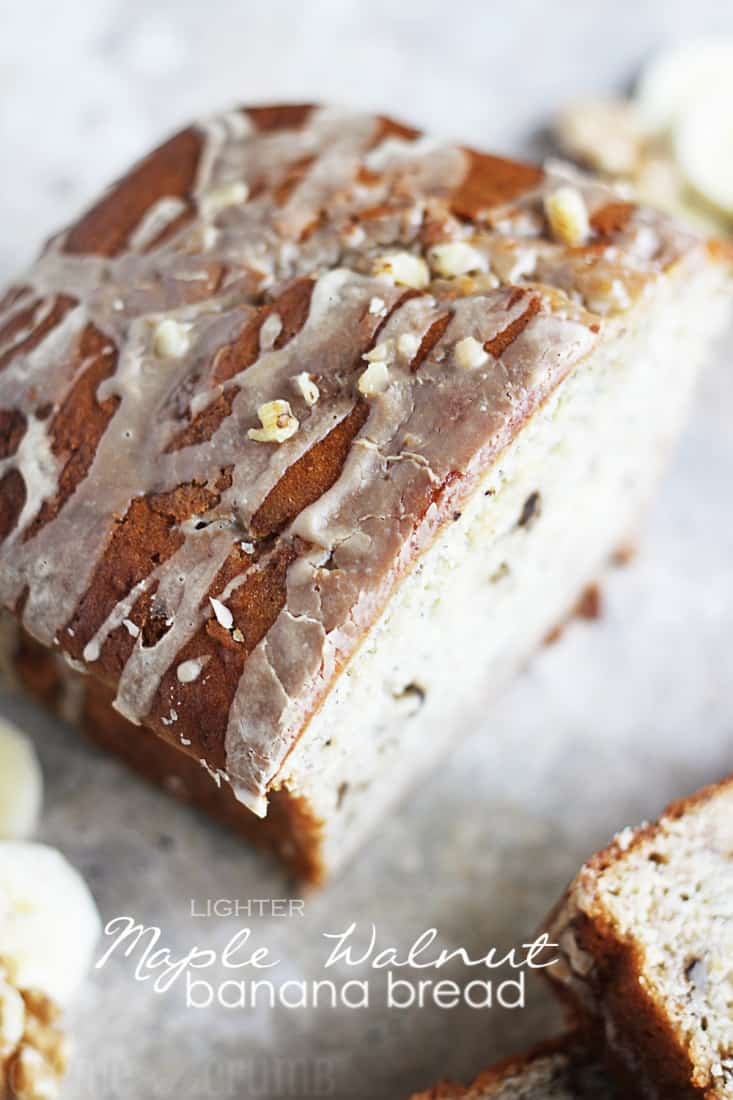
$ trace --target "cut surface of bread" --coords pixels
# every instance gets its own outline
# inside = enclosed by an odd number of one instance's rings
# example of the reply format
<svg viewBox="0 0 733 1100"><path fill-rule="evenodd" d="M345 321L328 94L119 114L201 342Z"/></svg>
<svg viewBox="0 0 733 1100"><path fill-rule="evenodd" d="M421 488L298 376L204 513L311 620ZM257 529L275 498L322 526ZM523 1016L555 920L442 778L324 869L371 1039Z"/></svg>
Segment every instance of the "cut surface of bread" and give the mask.
<svg viewBox="0 0 733 1100"><path fill-rule="evenodd" d="M411 1100L621 1100L622 1093L611 1081L607 1072L594 1058L577 1038L571 1036L544 1044L525 1056L509 1059L484 1072L469 1086L442 1083L427 1091L412 1095Z"/></svg>
<svg viewBox="0 0 733 1100"><path fill-rule="evenodd" d="M23 629L5 654L24 653L28 636L53 652L54 701L88 725L92 710L106 742L170 787L185 785L194 801L262 817L277 799L287 822L308 822L306 837L282 837L282 852L307 849L311 878L338 867L385 811L455 740L455 731L479 725L490 698L566 613L640 517L682 418L696 369L728 310L726 259L661 215L637 208L604 186L556 166L542 169L435 141L391 120L321 108L292 106L233 110L186 129L142 161L75 224L52 240L36 263L0 300L0 601ZM173 751L136 747L145 736L162 739ZM189 782L192 768L203 768L210 790Z"/></svg>
<svg viewBox="0 0 733 1100"><path fill-rule="evenodd" d="M730 1100L733 1096L733 777L669 807L657 823L621 833L610 847L592 858L581 870L549 924L550 938L559 945L562 958L557 966L546 971L593 1030L602 1032L610 1053L639 1087L641 1095L666 1100L700 1097L710 1100Z"/></svg>

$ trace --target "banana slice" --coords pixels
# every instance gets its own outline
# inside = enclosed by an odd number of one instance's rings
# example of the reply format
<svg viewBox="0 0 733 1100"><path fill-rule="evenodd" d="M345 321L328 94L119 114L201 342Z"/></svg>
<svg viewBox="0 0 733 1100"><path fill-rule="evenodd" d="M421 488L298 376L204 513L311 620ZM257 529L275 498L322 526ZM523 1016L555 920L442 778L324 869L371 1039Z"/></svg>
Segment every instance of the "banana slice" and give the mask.
<svg viewBox="0 0 733 1100"><path fill-rule="evenodd" d="M693 102L682 116L676 136L675 149L679 165L687 181L698 194L729 216L733 216L733 90L730 96L721 99L717 92Z"/></svg>
<svg viewBox="0 0 733 1100"><path fill-rule="evenodd" d="M39 990L61 1005L67 1004L87 974L100 930L100 919L96 905L88 888L79 874L56 849L40 844L17 842L0 842L0 956L7 965L13 982L18 988Z"/></svg>
<svg viewBox="0 0 733 1100"><path fill-rule="evenodd" d="M689 104L714 92L721 100L721 111L733 109L733 40L724 38L696 40L661 53L643 71L638 84L635 98L639 119L644 130L652 135L673 132Z"/></svg>
<svg viewBox="0 0 733 1100"><path fill-rule="evenodd" d="M0 840L18 840L27 838L35 831L40 813L42 798L42 774L34 748L28 738L9 723L0 719Z"/></svg>

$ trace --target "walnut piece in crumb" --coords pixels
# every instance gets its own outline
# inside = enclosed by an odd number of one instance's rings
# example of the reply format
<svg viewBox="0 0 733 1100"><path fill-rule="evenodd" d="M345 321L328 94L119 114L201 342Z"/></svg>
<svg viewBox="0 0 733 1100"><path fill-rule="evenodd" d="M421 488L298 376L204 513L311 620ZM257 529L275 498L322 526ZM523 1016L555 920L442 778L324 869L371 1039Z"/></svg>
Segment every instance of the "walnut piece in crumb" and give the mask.
<svg viewBox="0 0 733 1100"><path fill-rule="evenodd" d="M299 427L299 421L293 415L289 402L278 399L260 405L256 412L261 424L261 429L249 429L247 434L250 439L257 442L266 442L281 443L293 436Z"/></svg>
<svg viewBox="0 0 733 1100"><path fill-rule="evenodd" d="M54 1100L59 1094L60 1084L68 1066L68 1039L58 1023L60 1011L53 1001L40 992L16 989L9 976L9 968L0 965L0 1096L5 1100Z"/></svg>
<svg viewBox="0 0 733 1100"><path fill-rule="evenodd" d="M590 234L590 226L588 210L582 194L572 186L564 185L552 192L545 200L545 210L551 231L556 240L573 247L585 244Z"/></svg>

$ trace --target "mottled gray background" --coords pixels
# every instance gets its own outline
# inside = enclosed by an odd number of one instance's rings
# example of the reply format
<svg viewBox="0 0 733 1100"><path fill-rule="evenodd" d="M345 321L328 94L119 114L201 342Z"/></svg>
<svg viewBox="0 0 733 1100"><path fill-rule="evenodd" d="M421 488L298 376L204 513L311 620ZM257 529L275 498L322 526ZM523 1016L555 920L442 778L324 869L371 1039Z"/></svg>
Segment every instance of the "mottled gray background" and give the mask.
<svg viewBox="0 0 733 1100"><path fill-rule="evenodd" d="M307 900L305 918L253 921L258 944L268 942L282 960L277 977L321 977L322 932L376 921L381 944L407 945L426 925L438 926L443 944L480 950L526 939L580 860L620 826L655 814L665 801L733 768L733 618L731 482L733 471L733 374L726 356L704 378L690 425L647 524L641 556L607 584L603 622L574 625L560 644L543 652L469 740L458 740L454 757L385 824L357 863L338 881ZM516 153L535 148L545 120L571 96L622 88L653 49L680 36L733 30L733 10L723 2L501 2L414 0L235 3L231 0L3 2L0 41L0 278L30 260L39 241L166 131L195 115L234 101L329 99L392 112L445 134ZM132 981L129 965L120 961L93 976L76 1011L77 1057L68 1095L79 1100L235 1097L399 1097L439 1076L469 1077L490 1061L542 1036L559 1021L543 990L532 986L526 1010L383 1011L378 980L369 1011L186 1011L176 989L163 997ZM274 866L137 781L28 705L9 699L2 706L33 732L43 760L48 788L42 838L61 846L88 876L105 917L127 912L163 927L166 942L176 949L223 945L242 921L191 918L190 899L280 897L289 889Z"/></svg>

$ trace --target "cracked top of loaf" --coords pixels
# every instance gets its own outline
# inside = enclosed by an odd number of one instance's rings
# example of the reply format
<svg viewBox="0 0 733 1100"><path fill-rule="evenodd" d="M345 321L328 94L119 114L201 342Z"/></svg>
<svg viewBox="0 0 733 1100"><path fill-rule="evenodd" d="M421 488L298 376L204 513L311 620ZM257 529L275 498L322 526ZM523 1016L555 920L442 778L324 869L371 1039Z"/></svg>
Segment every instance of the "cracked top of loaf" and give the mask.
<svg viewBox="0 0 733 1100"><path fill-rule="evenodd" d="M258 813L307 721L406 571L475 486L479 474L612 323L672 264L704 253L698 242L661 215L639 209L603 185L555 168L515 163L424 136L390 119L308 106L232 110L180 132L141 162L77 222L51 240L34 266L0 298L0 599L34 636L115 689L117 709L194 754Z"/></svg>

